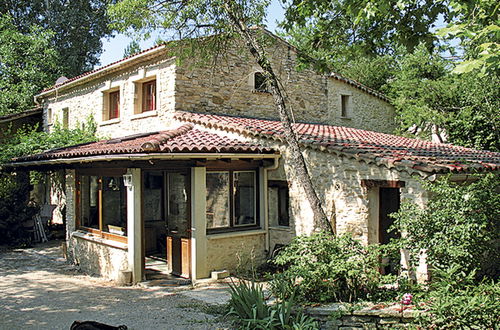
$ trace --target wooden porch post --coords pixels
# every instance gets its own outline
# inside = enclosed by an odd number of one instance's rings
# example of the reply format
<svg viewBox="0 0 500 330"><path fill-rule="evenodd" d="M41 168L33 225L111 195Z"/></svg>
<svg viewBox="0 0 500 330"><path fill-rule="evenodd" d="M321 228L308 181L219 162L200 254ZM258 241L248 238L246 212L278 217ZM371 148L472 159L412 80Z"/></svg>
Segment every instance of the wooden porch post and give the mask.
<svg viewBox="0 0 500 330"><path fill-rule="evenodd" d="M191 169L191 222L192 226L191 231L191 277L193 282L197 279L206 278L210 276L207 264L207 249L206 226L206 171L205 167L195 167Z"/></svg>
<svg viewBox="0 0 500 330"><path fill-rule="evenodd" d="M137 168L129 168L127 171L127 175L130 180L126 182L127 190L127 224L128 246L128 258L129 268L132 272L132 281L135 283L142 281L142 236L141 187L141 169Z"/></svg>

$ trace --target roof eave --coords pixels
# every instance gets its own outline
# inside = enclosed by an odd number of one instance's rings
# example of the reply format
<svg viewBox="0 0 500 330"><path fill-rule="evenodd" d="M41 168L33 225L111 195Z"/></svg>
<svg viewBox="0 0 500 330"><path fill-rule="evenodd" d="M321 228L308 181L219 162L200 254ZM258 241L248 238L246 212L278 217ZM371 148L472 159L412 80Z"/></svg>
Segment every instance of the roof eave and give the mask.
<svg viewBox="0 0 500 330"><path fill-rule="evenodd" d="M39 94L35 95L35 99L36 99L50 95L58 91L76 86L112 72L118 71L136 64L147 60L153 57L158 53L166 49L166 45L162 45L158 47L131 57L127 59L118 61L100 70L98 68L96 71L69 82L54 86L47 90L43 91Z"/></svg>
<svg viewBox="0 0 500 330"><path fill-rule="evenodd" d="M125 161L154 160L179 160L200 159L200 158L209 160L224 159L273 159L281 157L276 153L137 153L133 154L111 155L101 155L84 157L64 158L15 162L4 164L3 167L8 168L31 167L36 166L59 165L63 164L67 165L72 164L96 162L103 161L107 162L114 161Z"/></svg>

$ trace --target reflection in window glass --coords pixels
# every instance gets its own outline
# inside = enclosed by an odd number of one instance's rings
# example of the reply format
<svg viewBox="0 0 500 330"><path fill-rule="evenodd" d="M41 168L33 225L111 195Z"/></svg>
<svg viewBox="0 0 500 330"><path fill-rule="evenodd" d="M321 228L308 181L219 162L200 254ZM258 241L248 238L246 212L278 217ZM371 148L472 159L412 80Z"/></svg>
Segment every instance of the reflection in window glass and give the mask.
<svg viewBox="0 0 500 330"><path fill-rule="evenodd" d="M206 209L207 229L225 227L229 227L230 212L229 203L229 172L207 172L206 177L207 201Z"/></svg>
<svg viewBox="0 0 500 330"><path fill-rule="evenodd" d="M162 193L164 181L163 172L146 172L144 178L144 192L143 196L144 204L144 220L146 221L163 220L163 195Z"/></svg>
<svg viewBox="0 0 500 330"><path fill-rule="evenodd" d="M80 223L82 227L98 229L102 231L120 235L126 235L126 227L127 223L126 214L126 190L124 185L122 176L104 177L83 175L79 177L79 191Z"/></svg>
<svg viewBox="0 0 500 330"><path fill-rule="evenodd" d="M255 210L256 210L255 203L255 172L235 172L233 177L234 193L234 225L243 225L254 224L256 223Z"/></svg>
<svg viewBox="0 0 500 330"><path fill-rule="evenodd" d="M122 235L126 235L126 191L123 182L123 177L119 176L120 177L102 177L102 195L103 231L109 232Z"/></svg>
<svg viewBox="0 0 500 330"><path fill-rule="evenodd" d="M81 225L85 227L99 229L98 204L98 177L94 176L82 176L80 182L81 214Z"/></svg>

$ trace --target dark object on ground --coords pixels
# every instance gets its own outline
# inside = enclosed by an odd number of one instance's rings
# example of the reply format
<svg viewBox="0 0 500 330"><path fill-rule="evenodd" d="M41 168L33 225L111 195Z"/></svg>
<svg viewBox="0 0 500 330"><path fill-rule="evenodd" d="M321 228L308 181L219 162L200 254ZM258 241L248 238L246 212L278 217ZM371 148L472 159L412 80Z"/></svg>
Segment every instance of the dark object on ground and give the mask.
<svg viewBox="0 0 500 330"><path fill-rule="evenodd" d="M123 325L121 325L117 327L108 325L94 321L74 321L70 328L70 330L128 330L127 326Z"/></svg>

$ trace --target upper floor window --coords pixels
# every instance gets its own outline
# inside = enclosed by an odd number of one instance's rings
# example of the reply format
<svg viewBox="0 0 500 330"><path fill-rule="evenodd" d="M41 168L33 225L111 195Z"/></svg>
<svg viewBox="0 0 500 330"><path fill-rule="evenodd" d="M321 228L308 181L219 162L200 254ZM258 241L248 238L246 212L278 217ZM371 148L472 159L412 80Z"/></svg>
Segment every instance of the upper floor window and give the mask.
<svg viewBox="0 0 500 330"><path fill-rule="evenodd" d="M119 90L114 92L109 93L109 118L107 119L114 119L119 117L120 111L120 94Z"/></svg>
<svg viewBox="0 0 500 330"><path fill-rule="evenodd" d="M105 121L119 118L120 116L120 92L119 88L114 90L110 91L104 93L104 99L103 120Z"/></svg>
<svg viewBox="0 0 500 330"><path fill-rule="evenodd" d="M266 81L266 79L263 73L261 72L255 72L254 75L254 90L258 92L269 92L268 85Z"/></svg>
<svg viewBox="0 0 500 330"><path fill-rule="evenodd" d="M63 108L62 111L62 126L64 129L68 129L69 127L69 109L67 108Z"/></svg>
<svg viewBox="0 0 500 330"><path fill-rule="evenodd" d="M348 118L350 117L351 97L350 95L346 95L342 94L341 97L340 104L341 102L341 117L344 118Z"/></svg>
<svg viewBox="0 0 500 330"><path fill-rule="evenodd" d="M52 125L53 123L53 113L51 108L47 108L46 116L47 124L48 125Z"/></svg>
<svg viewBox="0 0 500 330"><path fill-rule="evenodd" d="M135 98L134 113L137 114L144 113L149 111L153 111L157 110L158 103L157 100L157 79L142 81L136 83L136 93Z"/></svg>
<svg viewBox="0 0 500 330"><path fill-rule="evenodd" d="M142 93L143 97L142 108L142 112L151 111L156 110L156 80L155 80L143 83Z"/></svg>

